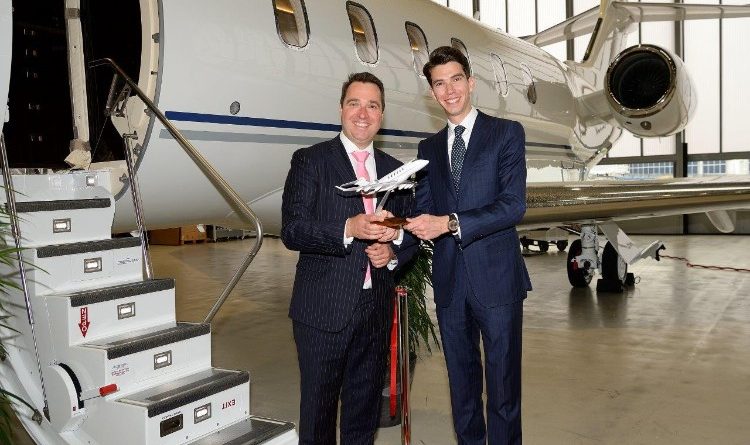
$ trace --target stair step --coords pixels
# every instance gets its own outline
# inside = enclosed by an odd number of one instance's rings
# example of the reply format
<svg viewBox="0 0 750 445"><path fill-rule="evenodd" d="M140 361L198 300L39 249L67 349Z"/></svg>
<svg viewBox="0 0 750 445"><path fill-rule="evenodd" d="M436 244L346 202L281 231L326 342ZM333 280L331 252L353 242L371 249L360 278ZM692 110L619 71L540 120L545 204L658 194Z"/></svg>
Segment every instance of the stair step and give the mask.
<svg viewBox="0 0 750 445"><path fill-rule="evenodd" d="M175 325L175 296L173 279L153 279L60 295L32 296L33 307L43 307L47 310L39 314L40 320L49 326L55 356L52 361L66 363L70 361L64 357L69 347L126 334L131 337L135 331L160 326Z"/></svg>
<svg viewBox="0 0 750 445"><path fill-rule="evenodd" d="M33 249L34 257L28 260L33 265L28 272L31 293L38 295L61 294L143 280L142 253L139 238L124 237L120 238L41 246Z"/></svg>
<svg viewBox="0 0 750 445"><path fill-rule="evenodd" d="M174 289L174 279L152 279L133 283L129 283L96 289L77 292L69 295L70 303L70 307L77 307L89 305L151 293L169 289Z"/></svg>
<svg viewBox="0 0 750 445"><path fill-rule="evenodd" d="M212 368L182 378L164 385L156 386L132 395L119 399L118 402L140 406L146 408L148 417L151 418L163 414L237 386L249 382L249 373L245 371L234 371Z"/></svg>
<svg viewBox="0 0 750 445"><path fill-rule="evenodd" d="M189 445L259 445L276 438L279 438L286 433L289 433L289 441L283 441L284 444L297 444L296 436L294 433L295 427L293 423L274 420L255 416L249 418L239 422L215 433L191 443Z"/></svg>
<svg viewBox="0 0 750 445"><path fill-rule="evenodd" d="M32 247L97 240L110 238L110 229L114 214L114 207L110 197L95 197L94 198L32 201L20 201L16 203L16 210L20 216L19 221L19 228L22 235L21 244L25 247ZM5 240L8 245L14 243L10 234L6 234ZM4 209L8 211L8 204L3 202Z"/></svg>
<svg viewBox="0 0 750 445"><path fill-rule="evenodd" d="M83 346L106 350L107 359L111 360L151 349L156 348L203 335L210 334L210 324L206 323L199 324L187 323L177 323L176 326L134 336L119 339L117 338L104 342L88 343Z"/></svg>
<svg viewBox="0 0 750 445"><path fill-rule="evenodd" d="M149 388L119 397L104 399L93 399L88 407L90 417L87 423L89 432L101 443L111 443L112 438L117 438L117 443L173 445L190 443L247 418L249 414L249 374L245 371L233 371L207 367L198 371Z"/></svg>
<svg viewBox="0 0 750 445"><path fill-rule="evenodd" d="M132 247L140 246L140 238L130 237L125 237L121 238L116 238L92 241L43 246L36 249L37 254L37 258L47 258L85 253L122 249Z"/></svg>
<svg viewBox="0 0 750 445"><path fill-rule="evenodd" d="M64 210L95 209L93 208L107 208L111 207L111 200L108 198L94 198L92 199L60 200L46 201L24 201L16 203L16 212L21 213L48 212ZM6 211L9 208L6 202Z"/></svg>
<svg viewBox="0 0 750 445"><path fill-rule="evenodd" d="M57 353L57 360L71 367L77 377L84 391L96 391L104 386L115 384L118 392L128 393L148 385L158 384L175 375L188 373L209 367L211 363L210 324L180 323L170 324L138 330L81 344Z"/></svg>

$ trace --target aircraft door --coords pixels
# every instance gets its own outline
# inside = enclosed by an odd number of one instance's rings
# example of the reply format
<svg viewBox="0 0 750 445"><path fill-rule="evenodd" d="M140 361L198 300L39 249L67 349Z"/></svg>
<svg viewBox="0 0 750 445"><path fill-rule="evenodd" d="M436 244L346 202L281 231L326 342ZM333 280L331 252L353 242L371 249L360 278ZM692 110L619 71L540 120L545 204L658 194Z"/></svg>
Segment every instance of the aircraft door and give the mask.
<svg viewBox="0 0 750 445"><path fill-rule="evenodd" d="M11 0L0 0L0 131L6 119L8 93L9 91L10 74L12 55L12 5Z"/></svg>

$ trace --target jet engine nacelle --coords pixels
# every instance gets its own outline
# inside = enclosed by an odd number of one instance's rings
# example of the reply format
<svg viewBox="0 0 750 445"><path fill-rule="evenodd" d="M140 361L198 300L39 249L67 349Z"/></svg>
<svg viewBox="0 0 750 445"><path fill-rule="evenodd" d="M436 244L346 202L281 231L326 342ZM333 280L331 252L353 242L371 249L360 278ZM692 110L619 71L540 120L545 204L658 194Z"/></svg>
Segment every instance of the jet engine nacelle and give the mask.
<svg viewBox="0 0 750 445"><path fill-rule="evenodd" d="M650 137L671 135L682 130L691 118L696 106L696 95L694 87L682 60L665 49L652 45L636 45L621 52L613 61L608 68L605 81L605 92L614 116L621 126L639 137Z"/></svg>

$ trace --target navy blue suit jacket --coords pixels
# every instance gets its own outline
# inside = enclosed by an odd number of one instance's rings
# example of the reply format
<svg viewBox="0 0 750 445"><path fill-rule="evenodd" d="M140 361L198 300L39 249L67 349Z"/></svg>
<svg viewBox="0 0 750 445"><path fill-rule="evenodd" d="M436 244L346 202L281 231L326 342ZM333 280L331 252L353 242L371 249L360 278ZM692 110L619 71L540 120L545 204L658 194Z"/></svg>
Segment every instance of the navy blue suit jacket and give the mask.
<svg viewBox="0 0 750 445"><path fill-rule="evenodd" d="M368 259L365 250L367 242L355 239L346 249L343 242L346 219L365 212L361 195L345 195L334 187L355 180L356 176L341 139L337 136L331 140L298 150L293 155L282 198L282 225L281 238L286 247L300 252L289 313L293 320L329 332L340 332L349 322L360 298ZM375 298L384 300L393 293L395 271L389 271L387 267L377 268L371 267L371 276ZM411 211L412 199L410 191L393 191L384 206L395 215L408 215ZM374 155L377 173L380 178L403 164L399 161L377 149ZM403 249L392 244L401 265L405 264L416 250L416 246L404 243Z"/></svg>
<svg viewBox="0 0 750 445"><path fill-rule="evenodd" d="M482 306L491 307L507 304L523 299L531 288L530 280L520 252L518 235L514 226L522 219L526 209L525 192L526 186L525 139L523 127L517 122L493 117L479 112L472 131L462 169L459 193L455 193L448 156L447 127L419 143L419 158L429 160L417 189L417 214L445 215L454 213L458 214L461 235L460 240L448 233L434 240L433 277L435 301L441 307L448 306L457 287L469 285Z"/></svg>

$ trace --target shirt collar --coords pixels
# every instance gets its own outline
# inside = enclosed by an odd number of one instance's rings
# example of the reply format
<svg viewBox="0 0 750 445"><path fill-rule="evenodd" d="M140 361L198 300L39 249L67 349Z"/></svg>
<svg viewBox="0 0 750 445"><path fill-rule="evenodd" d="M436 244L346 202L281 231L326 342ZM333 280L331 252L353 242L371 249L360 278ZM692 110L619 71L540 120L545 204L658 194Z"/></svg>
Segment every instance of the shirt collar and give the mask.
<svg viewBox="0 0 750 445"><path fill-rule="evenodd" d="M449 134L454 134L456 125L461 125L466 128L464 134L471 133L477 117L478 115L478 110L472 106L471 110L463 120L458 124L453 124L449 119L448 126Z"/></svg>
<svg viewBox="0 0 750 445"><path fill-rule="evenodd" d="M358 147L352 141L347 138L342 131L340 134L340 139L346 151L349 155L354 152L363 150ZM370 143L364 150L369 151L370 157L374 156L374 147L371 141Z"/></svg>

